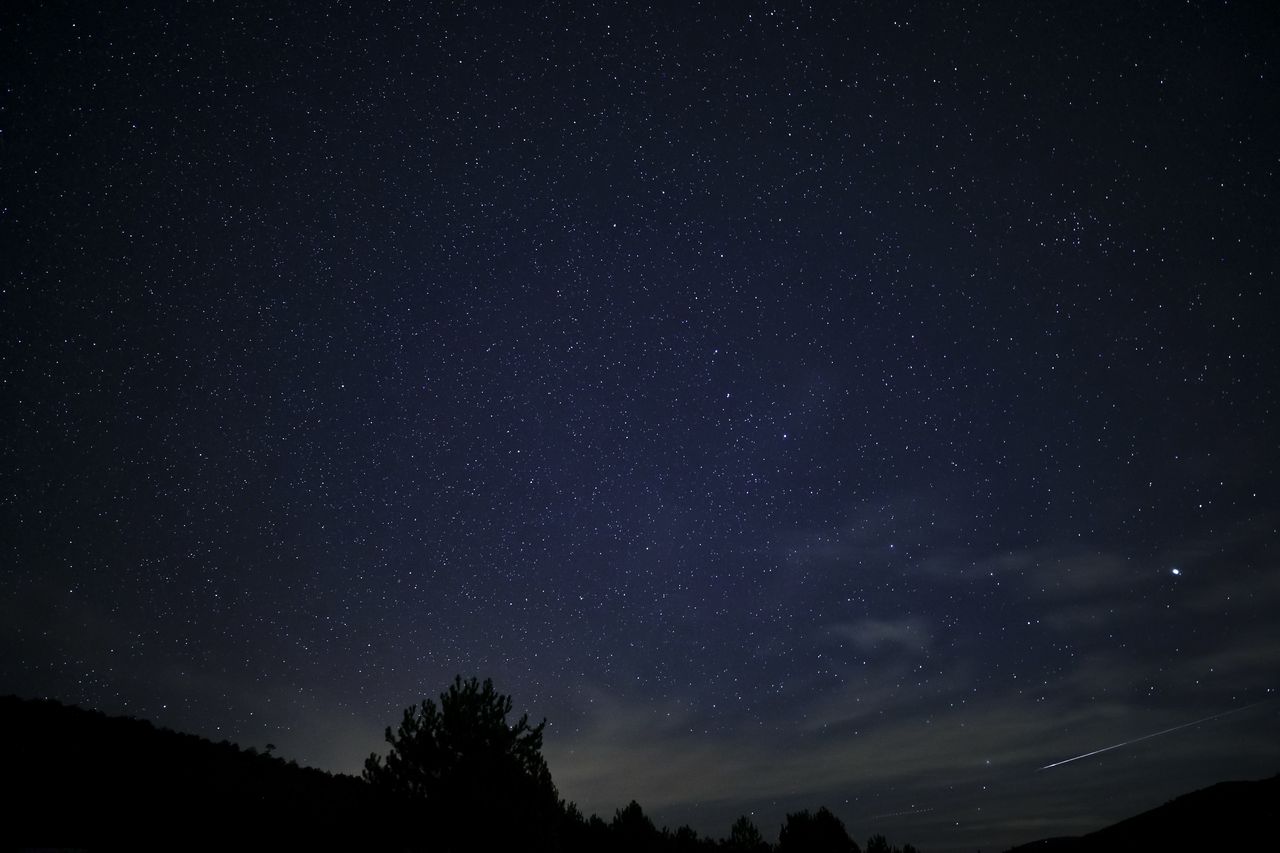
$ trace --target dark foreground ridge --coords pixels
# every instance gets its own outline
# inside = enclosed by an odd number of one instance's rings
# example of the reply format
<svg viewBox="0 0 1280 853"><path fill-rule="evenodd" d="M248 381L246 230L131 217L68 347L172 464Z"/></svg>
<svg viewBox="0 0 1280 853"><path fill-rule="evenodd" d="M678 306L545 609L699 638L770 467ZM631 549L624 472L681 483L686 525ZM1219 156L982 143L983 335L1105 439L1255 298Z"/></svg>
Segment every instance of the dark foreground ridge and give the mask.
<svg viewBox="0 0 1280 853"><path fill-rule="evenodd" d="M259 833L282 837L308 838L351 833L359 826L377 826L387 817L366 783L356 777L328 773L224 741L219 743L157 727L143 720L109 716L48 700L25 700L10 696L0 698L0 735L9 790L5 844L171 844L178 847Z"/></svg>
<svg viewBox="0 0 1280 853"><path fill-rule="evenodd" d="M746 816L739 819L721 841L703 837L690 828L658 829L635 801L617 810L611 821L584 816L574 805L558 798L538 752L541 727L511 726L487 710L508 708L509 700L486 685L458 680L438 706L424 701L422 714L408 709L390 756L371 756L364 778L306 768L272 755L161 728L142 720L109 716L52 701L0 697L0 745L8 774L4 846L128 846L136 848L291 847L314 844L369 849L446 851L476 849L564 851L740 851L754 853L916 853L910 844L898 849L875 835L860 849L834 814L824 808L788 815L774 844ZM1280 803L1280 775L1261 781L1225 782L1180 797L1158 808L1081 837L1048 839L1012 848L1011 853L1098 853L1102 851L1246 849L1277 834L1270 817ZM531 789L505 786L492 753L472 753L475 760L444 768L437 760L405 764L427 744L408 735L431 733L433 749L479 736L480 719L488 719L489 733L523 734L537 782ZM421 796L405 791L405 780L435 784L435 791ZM466 714L457 712L465 700L474 704ZM467 750L444 749L455 757Z"/></svg>
<svg viewBox="0 0 1280 853"><path fill-rule="evenodd" d="M577 853L581 851L741 851L745 853L861 853L838 817L824 808L787 815L775 845L744 815L721 841L702 837L689 827L658 829L635 801L617 810L611 821L584 815L573 804L558 798L538 752L541 727L505 724L509 699L474 681L458 680L436 706L427 700L420 714L409 708L386 762L372 755L363 778L306 768L267 753L160 728L140 719L109 716L52 701L0 697L0 743L8 778L4 846L161 849L319 846L374 850L459 851L481 849ZM491 746L452 748L458 744L500 741L509 735L507 748L523 740L536 785L527 789L515 785ZM911 844L897 849L879 835L867 840L866 853L916 853ZM432 748L453 758L421 760Z"/></svg>
<svg viewBox="0 0 1280 853"><path fill-rule="evenodd" d="M1011 848L1007 853L1108 853L1112 851L1273 849L1280 835L1274 817L1280 802L1280 774L1264 780L1223 782L1179 797L1161 806L1083 836L1047 839Z"/></svg>

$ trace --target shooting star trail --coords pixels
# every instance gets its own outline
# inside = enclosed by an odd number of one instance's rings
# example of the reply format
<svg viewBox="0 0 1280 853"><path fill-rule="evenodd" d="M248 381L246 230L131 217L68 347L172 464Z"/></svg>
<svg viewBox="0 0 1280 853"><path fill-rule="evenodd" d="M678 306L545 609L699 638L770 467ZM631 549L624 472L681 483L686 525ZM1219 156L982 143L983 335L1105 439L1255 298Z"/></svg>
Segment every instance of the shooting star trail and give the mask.
<svg viewBox="0 0 1280 853"><path fill-rule="evenodd" d="M1187 723L1171 727L1157 732L1109 746L1049 764L1038 769L1042 771L1110 751L1204 723L1246 710L1271 700L1265 699L1241 707L1229 710Z"/></svg>

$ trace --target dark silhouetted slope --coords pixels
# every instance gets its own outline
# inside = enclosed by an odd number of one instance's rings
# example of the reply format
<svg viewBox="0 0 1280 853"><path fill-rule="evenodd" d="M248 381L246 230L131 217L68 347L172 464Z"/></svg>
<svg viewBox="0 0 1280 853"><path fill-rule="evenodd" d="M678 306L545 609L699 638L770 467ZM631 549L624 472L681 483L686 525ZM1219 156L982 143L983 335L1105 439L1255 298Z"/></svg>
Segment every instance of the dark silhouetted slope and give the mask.
<svg viewBox="0 0 1280 853"><path fill-rule="evenodd" d="M1169 850L1266 849L1277 845L1278 835L1274 816L1280 801L1280 779L1279 775L1264 780L1223 782L1179 797L1159 807L1081 837L1047 839L1012 848L1009 853L1105 853L1110 851Z"/></svg>
<svg viewBox="0 0 1280 853"><path fill-rule="evenodd" d="M215 839L298 841L321 838L350 837L386 829L379 807L362 779L301 767L281 759L157 727L139 719L112 717L50 701L24 700L12 696L0 698L0 740L6 778L6 844L77 845L106 843L180 848L214 843Z"/></svg>

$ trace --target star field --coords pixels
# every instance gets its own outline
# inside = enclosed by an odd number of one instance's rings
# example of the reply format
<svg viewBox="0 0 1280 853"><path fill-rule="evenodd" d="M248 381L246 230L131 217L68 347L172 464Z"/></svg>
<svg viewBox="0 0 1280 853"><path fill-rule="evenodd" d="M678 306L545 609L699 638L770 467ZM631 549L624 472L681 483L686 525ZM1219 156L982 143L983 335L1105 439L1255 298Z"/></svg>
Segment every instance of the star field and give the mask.
<svg viewBox="0 0 1280 853"><path fill-rule="evenodd" d="M0 248L1 540L0 691L80 703L354 773L403 707L440 692L457 673L489 677L535 718L549 717L545 753L561 795L605 816L635 797L657 821L719 836L744 812L770 836L787 810L828 804L860 838L878 831L936 852L1087 831L1218 780L1277 772L1278 398L1276 12L1266 3L1002 3L360 4L284 2L105 8L20 3L0 25ZM1049 770L1041 766L1251 704L1245 711Z"/></svg>

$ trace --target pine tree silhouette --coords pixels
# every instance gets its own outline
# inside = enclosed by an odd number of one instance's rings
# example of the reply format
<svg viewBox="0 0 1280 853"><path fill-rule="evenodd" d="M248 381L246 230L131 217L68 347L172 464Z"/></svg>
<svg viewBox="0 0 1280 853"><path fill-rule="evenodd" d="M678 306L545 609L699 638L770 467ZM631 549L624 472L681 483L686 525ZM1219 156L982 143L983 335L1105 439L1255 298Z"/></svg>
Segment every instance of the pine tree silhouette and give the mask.
<svg viewBox="0 0 1280 853"><path fill-rule="evenodd" d="M512 708L512 699L495 691L491 680L462 679L459 675L437 704L429 700L406 710L395 734L387 727L385 737L391 748L385 759L373 753L365 762L364 779L397 803L406 824L432 829L439 835L426 841L428 847L447 850L518 846L529 851L554 847L560 807L558 797L541 750L545 721L531 727L525 714L512 726L505 721Z"/></svg>

